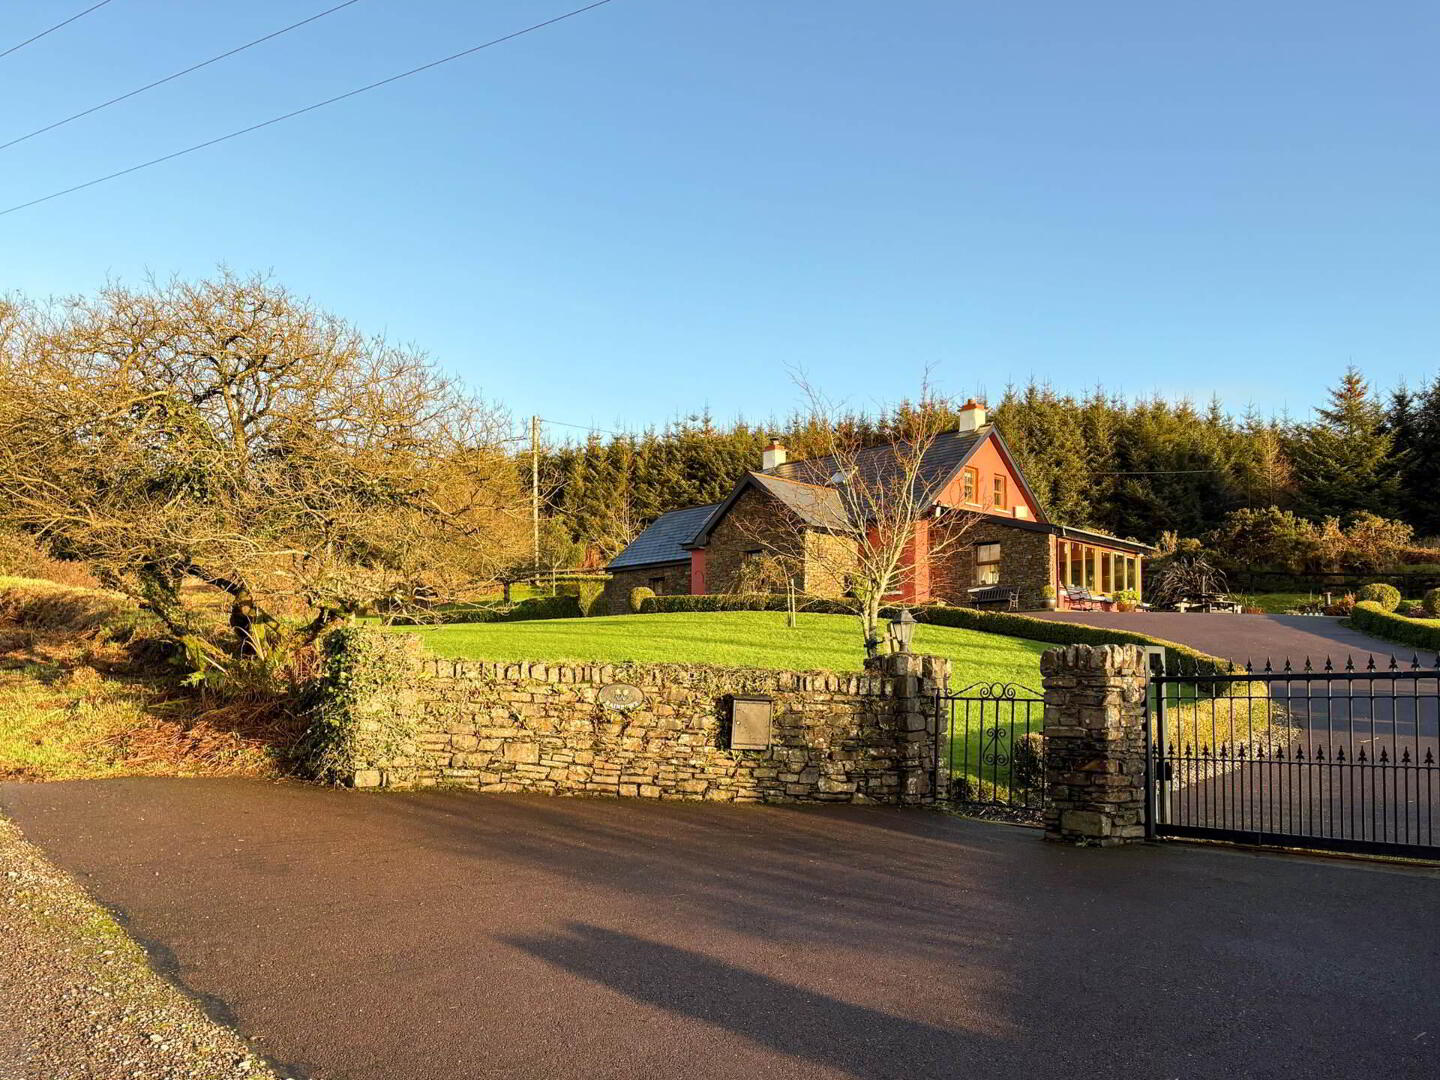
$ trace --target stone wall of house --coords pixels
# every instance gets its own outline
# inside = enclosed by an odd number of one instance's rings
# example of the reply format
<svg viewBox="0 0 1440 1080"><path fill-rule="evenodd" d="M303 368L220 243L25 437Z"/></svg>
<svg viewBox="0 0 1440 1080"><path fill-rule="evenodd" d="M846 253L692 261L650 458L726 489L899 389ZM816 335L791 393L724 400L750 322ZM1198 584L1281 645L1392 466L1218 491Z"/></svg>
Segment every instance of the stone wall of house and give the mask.
<svg viewBox="0 0 1440 1080"><path fill-rule="evenodd" d="M637 587L650 587L659 595L688 595L691 591L691 564L687 562L612 571L604 590L603 601L608 613L615 615L631 613L629 599L631 590ZM655 580L660 578L658 588Z"/></svg>
<svg viewBox="0 0 1440 1080"><path fill-rule="evenodd" d="M857 542L849 537L814 529L805 532L805 565L801 589L809 595L831 599L837 599L845 595L850 586L850 578L858 564Z"/></svg>
<svg viewBox="0 0 1440 1080"><path fill-rule="evenodd" d="M462 786L487 791L587 794L745 802L808 801L915 803L929 801L937 719L936 691L948 677L947 660L911 655L880 657L862 673L802 672L668 665L501 663L436 659L387 645L380 674L371 659L362 679L341 678L325 724L352 756L347 774L331 774L358 787ZM763 750L730 749L731 696L766 695L773 699L772 746ZM630 708L605 705L601 688L616 683L635 687L642 699ZM352 635L339 641L368 658L366 637ZM347 716L368 734L346 734ZM330 658L332 671L348 670L343 661Z"/></svg>
<svg viewBox="0 0 1440 1080"><path fill-rule="evenodd" d="M790 512L771 496L753 487L745 490L711 533L706 549L706 592L711 593L739 592L737 583L741 566L749 552L761 551L777 555L800 570L804 550L805 534Z"/></svg>
<svg viewBox="0 0 1440 1080"><path fill-rule="evenodd" d="M1024 610L1039 610L1045 606L1045 589L1055 582L1054 546L1050 534L1011 526L982 517L979 522L969 527L957 543L932 563L930 584L932 598L946 603L965 605L970 601L966 591L977 583L976 548L982 544L997 543L1001 545L1000 584L1020 589L1019 607Z"/></svg>

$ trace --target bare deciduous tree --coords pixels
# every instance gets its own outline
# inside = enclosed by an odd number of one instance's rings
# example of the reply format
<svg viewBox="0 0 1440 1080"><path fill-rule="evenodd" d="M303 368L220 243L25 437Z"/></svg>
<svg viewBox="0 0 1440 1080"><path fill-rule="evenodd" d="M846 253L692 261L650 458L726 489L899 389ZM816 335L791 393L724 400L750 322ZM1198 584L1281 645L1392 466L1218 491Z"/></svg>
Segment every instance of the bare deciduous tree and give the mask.
<svg viewBox="0 0 1440 1080"><path fill-rule="evenodd" d="M26 311L7 335L0 379L0 519L35 536L58 554L86 562L104 582L138 597L181 638L194 632L181 584L194 578L228 595L231 626L243 653L267 650L273 604L302 604L312 615L303 635L312 637L343 615L380 603L403 605L446 597L494 574L523 539L523 497L505 449L505 416L467 396L420 355L364 335L260 277L241 278L226 271L208 281L153 283L141 291L111 284L97 296Z"/></svg>
<svg viewBox="0 0 1440 1080"><path fill-rule="evenodd" d="M786 566L804 566L807 591L815 593L817 579L827 585L859 618L868 656L880 651L880 611L913 581L917 548L932 567L953 559L980 516L974 512L936 505L948 475L930 455L940 437L953 428L953 411L932 395L926 382L917 401L897 411L895 443L882 446L867 445L854 425L834 425L826 419L844 412L801 375L796 378L809 403L808 429L819 444L817 456L797 464L804 480L834 493L819 514L832 520L807 526L791 513L777 515L753 530L756 542ZM775 538L777 526L793 534L788 540Z"/></svg>

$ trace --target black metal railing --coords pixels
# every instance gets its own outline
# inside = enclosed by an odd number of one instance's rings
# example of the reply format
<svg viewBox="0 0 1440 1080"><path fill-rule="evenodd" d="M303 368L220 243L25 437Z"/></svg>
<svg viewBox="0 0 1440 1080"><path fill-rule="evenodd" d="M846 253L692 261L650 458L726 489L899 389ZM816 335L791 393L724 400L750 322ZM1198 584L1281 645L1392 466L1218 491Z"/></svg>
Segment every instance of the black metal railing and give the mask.
<svg viewBox="0 0 1440 1080"><path fill-rule="evenodd" d="M1370 660L1365 664L1282 666L1156 675L1150 685L1151 828L1154 835L1221 839L1343 851L1440 858L1440 666L1422 667L1417 657L1406 667L1392 659L1383 667Z"/></svg>
<svg viewBox="0 0 1440 1080"><path fill-rule="evenodd" d="M1022 819L1036 819L1044 804L1043 719L1043 696L1035 690L1012 683L978 682L956 692L937 695L937 714L940 718L936 749L936 790L940 799L958 808L1007 811Z"/></svg>

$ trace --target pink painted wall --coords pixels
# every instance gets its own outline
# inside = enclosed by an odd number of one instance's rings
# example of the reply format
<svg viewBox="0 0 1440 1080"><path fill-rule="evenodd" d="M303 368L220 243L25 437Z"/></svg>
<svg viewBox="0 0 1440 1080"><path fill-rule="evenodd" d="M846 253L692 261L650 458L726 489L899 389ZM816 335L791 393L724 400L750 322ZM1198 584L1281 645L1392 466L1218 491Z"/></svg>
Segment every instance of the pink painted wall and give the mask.
<svg viewBox="0 0 1440 1080"><path fill-rule="evenodd" d="M695 549L690 552L690 594L695 595L704 594L706 590L705 576L705 549Z"/></svg>
<svg viewBox="0 0 1440 1080"><path fill-rule="evenodd" d="M996 446L993 437L988 437L974 452L967 465L977 471L976 503L965 503L963 497L963 473L957 475L953 482L943 490L938 501L944 505L1012 518L1014 505L1024 505L1029 511L1028 520L1040 520L1040 508L1025 495L1017 474ZM993 478L997 473L1006 477L1007 501L1004 507L992 506Z"/></svg>

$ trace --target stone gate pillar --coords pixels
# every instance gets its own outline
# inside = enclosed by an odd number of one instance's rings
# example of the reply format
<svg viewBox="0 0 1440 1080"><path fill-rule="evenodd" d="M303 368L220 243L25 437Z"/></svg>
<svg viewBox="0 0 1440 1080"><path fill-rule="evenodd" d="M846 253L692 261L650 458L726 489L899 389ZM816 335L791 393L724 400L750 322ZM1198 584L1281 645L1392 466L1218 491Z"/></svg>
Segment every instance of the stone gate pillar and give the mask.
<svg viewBox="0 0 1440 1080"><path fill-rule="evenodd" d="M1105 645L1101 646L1076 645L1047 651L1041 659L1044 693L1045 788L1048 798L1044 818L1046 839L1079 844L1111 845L1141 841L1144 836L1145 774L1145 702L1149 672L1145 652L1138 646Z"/></svg>
<svg viewBox="0 0 1440 1080"><path fill-rule="evenodd" d="M900 805L924 805L935 801L934 784L940 715L938 696L948 685L950 661L942 657L909 653L884 654L865 661L867 671L888 677L891 681L898 748L897 761L899 784L897 800Z"/></svg>

